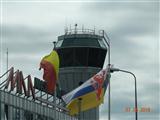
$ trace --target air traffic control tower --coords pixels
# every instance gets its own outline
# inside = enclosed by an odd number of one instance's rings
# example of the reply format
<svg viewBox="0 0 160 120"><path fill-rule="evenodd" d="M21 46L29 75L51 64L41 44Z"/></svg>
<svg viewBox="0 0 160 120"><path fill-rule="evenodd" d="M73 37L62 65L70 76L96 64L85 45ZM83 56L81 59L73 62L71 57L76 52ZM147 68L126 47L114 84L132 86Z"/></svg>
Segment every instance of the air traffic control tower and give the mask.
<svg viewBox="0 0 160 120"><path fill-rule="evenodd" d="M65 34L58 37L58 40L55 45L55 49L56 49L59 55L60 59L60 68L59 79L59 83L61 87L65 92L69 92L71 91L87 80L102 69L107 51L107 48L105 42L103 38L103 35L97 34L96 35L95 30L85 29L78 29L76 24L74 29L66 30L65 29ZM95 108L84 112L80 112L81 120L99 120L99 108Z"/></svg>

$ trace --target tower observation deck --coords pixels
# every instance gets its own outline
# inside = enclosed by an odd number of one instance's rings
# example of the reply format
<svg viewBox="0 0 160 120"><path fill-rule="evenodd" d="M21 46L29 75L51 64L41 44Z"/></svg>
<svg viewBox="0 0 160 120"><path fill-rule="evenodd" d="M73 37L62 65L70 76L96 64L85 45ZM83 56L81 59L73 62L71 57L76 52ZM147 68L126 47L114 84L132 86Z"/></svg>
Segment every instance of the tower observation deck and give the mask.
<svg viewBox="0 0 160 120"><path fill-rule="evenodd" d="M102 69L107 51L107 49L103 36L102 32L101 32L97 34L96 35L95 30L85 29L77 29L77 26L75 26L75 29L65 30L65 34L58 37L58 40L55 45L55 48L59 55L60 61L60 67L59 80L61 88L62 89L66 92L70 92L71 91L87 80ZM80 112L81 120L98 120L99 118L99 108L95 108L84 112Z"/></svg>
<svg viewBox="0 0 160 120"><path fill-rule="evenodd" d="M78 120L77 116L70 116L68 110L64 107L64 103L62 99L56 95L52 95L47 93L43 90L43 86L42 82L35 82L38 78L34 78L34 85L33 87L31 75L23 76L22 71L12 67L8 70L2 75L0 75L0 120ZM55 44L55 50L58 52L60 60L59 84L62 90L66 93L71 91L87 80L98 72L102 69L104 63L107 50L106 44L104 38L104 31L102 31L98 34L95 33L95 30L85 29L78 29L76 24L75 29L65 30L65 34L58 37L58 41ZM80 113L80 120L99 120L99 108L97 107Z"/></svg>

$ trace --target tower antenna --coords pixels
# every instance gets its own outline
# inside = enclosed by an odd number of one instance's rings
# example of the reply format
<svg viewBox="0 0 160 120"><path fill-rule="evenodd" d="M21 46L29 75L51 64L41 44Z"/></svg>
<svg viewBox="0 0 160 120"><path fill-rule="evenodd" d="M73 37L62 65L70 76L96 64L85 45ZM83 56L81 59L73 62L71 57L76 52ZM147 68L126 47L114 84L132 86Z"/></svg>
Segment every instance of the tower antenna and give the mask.
<svg viewBox="0 0 160 120"><path fill-rule="evenodd" d="M77 34L77 26L78 26L76 22L75 27L75 34Z"/></svg>
<svg viewBox="0 0 160 120"><path fill-rule="evenodd" d="M82 34L84 31L84 25L82 25Z"/></svg>
<svg viewBox="0 0 160 120"><path fill-rule="evenodd" d="M95 31L96 29L94 25L94 29L93 34L95 34Z"/></svg>
<svg viewBox="0 0 160 120"><path fill-rule="evenodd" d="M64 29L66 35L68 31L67 22L67 18L65 18L65 26Z"/></svg>

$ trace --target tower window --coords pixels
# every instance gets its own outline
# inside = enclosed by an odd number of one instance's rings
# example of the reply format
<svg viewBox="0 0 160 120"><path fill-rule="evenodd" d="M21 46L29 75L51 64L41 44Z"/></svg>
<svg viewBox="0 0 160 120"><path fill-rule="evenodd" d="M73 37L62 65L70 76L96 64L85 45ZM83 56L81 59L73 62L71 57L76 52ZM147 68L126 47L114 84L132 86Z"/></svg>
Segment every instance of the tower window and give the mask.
<svg viewBox="0 0 160 120"><path fill-rule="evenodd" d="M60 48L63 42L63 40L59 40L56 45L57 49L59 46Z"/></svg>

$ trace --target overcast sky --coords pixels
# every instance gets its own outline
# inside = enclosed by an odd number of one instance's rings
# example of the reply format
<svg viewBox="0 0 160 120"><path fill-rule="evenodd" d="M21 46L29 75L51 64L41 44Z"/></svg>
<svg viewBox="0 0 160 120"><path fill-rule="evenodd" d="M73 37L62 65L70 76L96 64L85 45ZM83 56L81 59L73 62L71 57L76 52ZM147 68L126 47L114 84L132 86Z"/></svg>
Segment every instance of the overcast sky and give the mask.
<svg viewBox="0 0 160 120"><path fill-rule="evenodd" d="M6 49L9 48L9 67L13 66L17 69L22 70L26 75L31 73L32 77L36 76L40 78L42 77L42 73L38 69L41 58L52 50L53 46L52 42L57 40L57 36L64 34L64 26L73 26L76 22L80 29L84 24L84 27L93 29L95 27L97 31L103 29L107 32L111 40L111 62L116 67L131 71L137 76L138 96L138 104L139 108L143 107L150 108L152 112L144 112L146 113L138 112L139 120L158 120L160 112L159 93L160 89L159 88L160 83L159 74L159 8L159 2L148 0L139 1L129 0L129 3L125 0L117 2L105 1L101 2L97 0L86 2L54 2L50 0L47 2L42 1L36 2L29 0L13 2L12 0L2 0L1 5L1 29L0 74L6 71ZM126 107L134 108L134 80L132 76L121 72L112 74L111 83L111 116L112 120L125 120L134 119L134 113L125 112ZM100 108L100 120L106 120L108 111L107 107L108 99L106 94L104 103Z"/></svg>

